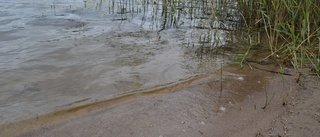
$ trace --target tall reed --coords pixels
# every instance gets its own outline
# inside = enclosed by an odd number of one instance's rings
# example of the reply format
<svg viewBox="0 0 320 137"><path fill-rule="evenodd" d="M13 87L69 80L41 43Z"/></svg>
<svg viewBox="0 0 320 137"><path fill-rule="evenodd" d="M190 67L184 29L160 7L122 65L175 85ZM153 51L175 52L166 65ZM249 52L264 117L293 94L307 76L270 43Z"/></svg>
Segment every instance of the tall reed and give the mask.
<svg viewBox="0 0 320 137"><path fill-rule="evenodd" d="M237 0L239 9L243 17L243 21L247 24L250 33L259 37L259 41L264 37L266 40L266 44L269 46L271 53L270 57L280 58L280 60L292 65L296 69L296 73L306 66L311 65L315 73L320 74L320 26L320 0ZM261 33L265 35L257 35Z"/></svg>

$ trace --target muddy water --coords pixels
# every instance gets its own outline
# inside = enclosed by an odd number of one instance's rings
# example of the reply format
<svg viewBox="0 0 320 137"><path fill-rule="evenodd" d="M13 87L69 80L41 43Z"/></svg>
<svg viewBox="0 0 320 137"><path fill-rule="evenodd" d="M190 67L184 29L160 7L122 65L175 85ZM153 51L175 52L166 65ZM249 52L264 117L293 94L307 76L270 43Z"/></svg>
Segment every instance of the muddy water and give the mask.
<svg viewBox="0 0 320 137"><path fill-rule="evenodd" d="M10 123L14 121L28 118L63 109L114 98L125 94L161 86L190 78L219 69L222 63L227 64L229 58L219 55L198 57L196 53L198 45L193 43L199 39L199 34L204 34L203 30L197 30L184 27L173 29L167 29L159 32L161 19L150 18L153 6L145 7L137 2L136 8L131 11L137 11L136 14L130 13L124 14L117 4L114 9L110 11L110 1L101 0L66 0L62 2L55 0L38 1L28 0L13 1L9 0L0 0L0 124ZM223 38L229 37L227 32L219 31L217 36ZM223 39L218 42L223 45L227 39Z"/></svg>

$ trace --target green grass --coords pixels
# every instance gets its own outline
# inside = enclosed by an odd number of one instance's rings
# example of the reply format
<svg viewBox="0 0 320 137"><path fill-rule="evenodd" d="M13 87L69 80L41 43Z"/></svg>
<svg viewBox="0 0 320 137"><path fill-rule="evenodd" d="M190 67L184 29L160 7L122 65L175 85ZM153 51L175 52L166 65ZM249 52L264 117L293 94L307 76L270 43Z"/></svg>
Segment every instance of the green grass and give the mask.
<svg viewBox="0 0 320 137"><path fill-rule="evenodd" d="M272 58L287 65L293 66L297 75L305 68L311 68L312 73L319 75L320 73L320 0L157 0L152 3L160 5L156 7L161 9L161 15L164 19L161 30L167 28L178 28L180 25L186 23L181 19L182 15L188 14L184 17L196 21L190 24L197 28L207 29L213 33L208 34L207 41L211 41L212 37L216 41L215 33L218 30L234 31L234 27L228 28L224 28L224 26L232 25L234 22L237 29L236 33L241 33L250 44L254 47L254 45L263 45L269 49L270 54L267 58ZM245 55L247 55L251 48L249 48ZM201 36L198 41L202 41ZM208 35L215 35L211 37ZM206 19L208 21L202 21Z"/></svg>
<svg viewBox="0 0 320 137"><path fill-rule="evenodd" d="M243 0L238 0L238 7L244 20L243 21L247 26L250 37L258 37L258 42L263 41L269 48L272 54L268 57L280 58L280 60L288 65L292 65L298 74L303 68L311 67L314 73L319 75L320 69L320 30L319 25L320 27L320 1L318 0Z"/></svg>

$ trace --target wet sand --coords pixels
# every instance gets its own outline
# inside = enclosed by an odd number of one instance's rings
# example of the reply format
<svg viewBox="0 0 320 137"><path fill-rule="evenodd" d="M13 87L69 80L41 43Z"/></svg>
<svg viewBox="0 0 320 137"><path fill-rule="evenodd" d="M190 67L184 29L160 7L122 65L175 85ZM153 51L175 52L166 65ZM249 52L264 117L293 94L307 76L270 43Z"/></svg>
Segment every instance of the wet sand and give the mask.
<svg viewBox="0 0 320 137"><path fill-rule="evenodd" d="M305 136L315 136L319 134L318 120L319 122L317 102L319 79L314 77L307 77L305 81L305 86L301 87L296 84L293 76L284 76L285 81L277 74L255 69L251 69L247 65L243 68L232 66L223 69L223 89L221 95L220 86L220 72L208 75L163 87L152 90L126 95L122 97L86 105L53 113L6 125L0 127L2 133L6 136L120 136L163 136L167 137L180 136L232 136L236 137L241 136ZM269 102L267 106L264 108L267 93ZM273 68L273 66L269 66L268 69ZM255 65L259 67L266 67L262 66Z"/></svg>

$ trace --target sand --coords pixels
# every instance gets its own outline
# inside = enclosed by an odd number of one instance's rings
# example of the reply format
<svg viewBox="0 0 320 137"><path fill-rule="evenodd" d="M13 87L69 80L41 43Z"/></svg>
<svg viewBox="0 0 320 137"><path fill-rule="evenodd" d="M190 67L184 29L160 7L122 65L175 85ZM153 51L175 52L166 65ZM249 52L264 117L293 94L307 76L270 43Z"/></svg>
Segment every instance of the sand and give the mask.
<svg viewBox="0 0 320 137"><path fill-rule="evenodd" d="M319 78L306 75L301 87L296 83L295 76L286 76L255 69L252 69L247 66L240 68L236 66L230 66L223 69L222 74L223 83L222 94L220 90L220 71L215 73L173 84L169 86L127 95L116 99L53 113L14 123L0 127L1 133L5 136L33 136L37 137L54 136L79 136L83 137L88 136L124 136L168 137L185 136L192 137L201 136L216 137L225 136L242 137L255 136L264 137L275 136L289 136L298 137L303 136L312 137L320 134L319 118ZM266 106L266 96L268 96L268 102ZM264 66L255 65L259 67L266 67ZM271 69L273 66L266 68Z"/></svg>

